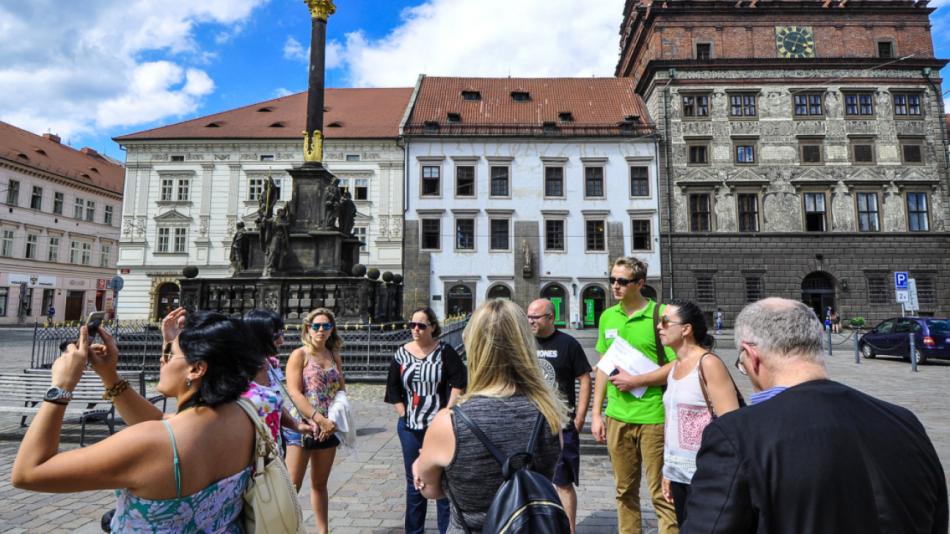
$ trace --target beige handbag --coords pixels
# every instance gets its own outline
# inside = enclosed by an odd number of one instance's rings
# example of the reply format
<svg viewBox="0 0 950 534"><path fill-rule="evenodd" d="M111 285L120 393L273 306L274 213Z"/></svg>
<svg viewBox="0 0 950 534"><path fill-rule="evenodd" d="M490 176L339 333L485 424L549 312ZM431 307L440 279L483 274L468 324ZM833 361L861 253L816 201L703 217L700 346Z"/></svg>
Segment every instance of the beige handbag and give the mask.
<svg viewBox="0 0 950 534"><path fill-rule="evenodd" d="M295 534L305 532L303 525L302 512L297 496L296 490L271 434L250 401L242 398L238 400L238 404L248 415L256 427L256 457L253 475L244 494L245 504L243 510L245 532L249 534Z"/></svg>

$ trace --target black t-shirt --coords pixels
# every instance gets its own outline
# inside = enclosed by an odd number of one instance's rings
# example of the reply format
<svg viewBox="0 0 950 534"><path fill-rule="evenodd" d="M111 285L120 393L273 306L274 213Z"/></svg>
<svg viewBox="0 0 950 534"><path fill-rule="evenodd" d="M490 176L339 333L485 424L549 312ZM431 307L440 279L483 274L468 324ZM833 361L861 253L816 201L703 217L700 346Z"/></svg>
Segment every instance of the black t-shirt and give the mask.
<svg viewBox="0 0 950 534"><path fill-rule="evenodd" d="M538 348L537 352L545 379L550 383L556 382L558 390L562 398L567 403L573 419L576 404L575 383L577 377L586 373L590 373L592 369L580 344L575 338L556 329L553 334L546 338L537 338Z"/></svg>

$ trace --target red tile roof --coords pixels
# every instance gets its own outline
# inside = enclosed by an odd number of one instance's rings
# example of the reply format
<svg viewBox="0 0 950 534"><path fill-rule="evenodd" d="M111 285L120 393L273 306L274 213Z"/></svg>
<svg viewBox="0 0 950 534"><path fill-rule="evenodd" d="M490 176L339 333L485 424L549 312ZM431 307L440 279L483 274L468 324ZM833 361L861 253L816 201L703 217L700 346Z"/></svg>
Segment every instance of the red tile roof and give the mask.
<svg viewBox="0 0 950 534"><path fill-rule="evenodd" d="M97 187L120 195L123 193L125 172L123 165L99 154L95 150L87 148L77 150L60 143L60 137L50 134L40 136L0 121L0 158L39 170L60 176L82 185Z"/></svg>
<svg viewBox="0 0 950 534"><path fill-rule="evenodd" d="M306 120L307 93L303 92L162 127L116 137L116 142L162 139L302 139ZM394 138L398 136L398 128L413 88L332 88L326 90L325 100L324 135L328 138Z"/></svg>
<svg viewBox="0 0 950 534"><path fill-rule="evenodd" d="M629 78L488 78L422 77L417 96L404 132L409 135L597 135L637 135L652 132L652 123L642 99L634 92L634 81ZM466 92L470 99L463 97Z"/></svg>

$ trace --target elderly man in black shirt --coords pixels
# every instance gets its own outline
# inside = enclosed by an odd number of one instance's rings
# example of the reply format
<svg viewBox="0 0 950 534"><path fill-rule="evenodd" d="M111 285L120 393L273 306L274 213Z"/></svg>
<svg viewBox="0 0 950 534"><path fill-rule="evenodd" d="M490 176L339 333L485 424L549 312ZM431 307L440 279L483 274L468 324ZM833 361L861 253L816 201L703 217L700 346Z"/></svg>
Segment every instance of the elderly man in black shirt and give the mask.
<svg viewBox="0 0 950 534"><path fill-rule="evenodd" d="M571 336L558 330L554 323L555 316L553 304L547 299L537 299L528 306L527 315L530 326L537 340L539 362L545 377L551 384L556 386L560 396L568 406L572 422L562 430L562 450L556 465L553 481L556 486L563 505L570 519L572 532L575 528L576 510L576 493L573 486L579 483L579 433L583 427L589 403L591 391L590 373L592 369L579 342ZM576 403L575 381L580 381L580 400Z"/></svg>

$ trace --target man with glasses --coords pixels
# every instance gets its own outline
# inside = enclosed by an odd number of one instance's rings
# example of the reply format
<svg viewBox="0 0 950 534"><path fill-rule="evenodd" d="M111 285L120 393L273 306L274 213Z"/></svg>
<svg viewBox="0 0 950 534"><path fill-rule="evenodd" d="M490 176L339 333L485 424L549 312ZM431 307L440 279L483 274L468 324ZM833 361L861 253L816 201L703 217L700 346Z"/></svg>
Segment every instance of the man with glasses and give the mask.
<svg viewBox="0 0 950 534"><path fill-rule="evenodd" d="M548 299L537 299L530 304L527 310L529 324L537 340L539 362L545 377L552 386L556 385L558 392L569 408L571 421L562 431L562 449L556 465L553 480L571 523L571 531L574 532L576 517L576 493L573 485L579 484L579 433L583 427L590 398L591 386L590 377L591 367L583 349L576 339L556 328L554 322L555 312L553 304ZM576 403L575 385L579 381L580 401Z"/></svg>
<svg viewBox="0 0 950 534"><path fill-rule="evenodd" d="M772 392L770 400L726 414L705 428L682 532L720 533L889 532L944 533L948 531L948 499L943 467L920 421L909 411L828 379L821 351L822 325L812 310L801 302L771 297L746 306L735 320L735 339L739 354L737 365L760 393Z"/></svg>
<svg viewBox="0 0 950 534"><path fill-rule="evenodd" d="M658 377L648 382L649 388L640 399L628 392L641 384L633 383L633 376L621 370L609 377L598 368L593 406L591 431L598 442L606 441L615 476L618 517L618 529L621 534L641 533L640 488L641 470L645 472L650 493L657 516L660 534L677 533L674 505L665 500L662 493L662 471L664 447L664 412L661 387L666 381L666 373L650 373ZM647 265L633 257L621 257L614 262L609 279L613 295L619 302L603 312L599 319L599 330L596 351L603 355L618 336L661 366L675 358L674 352L666 348L658 358L657 321L661 311L656 303L641 294L647 275ZM601 415L605 394L608 402L605 413Z"/></svg>

